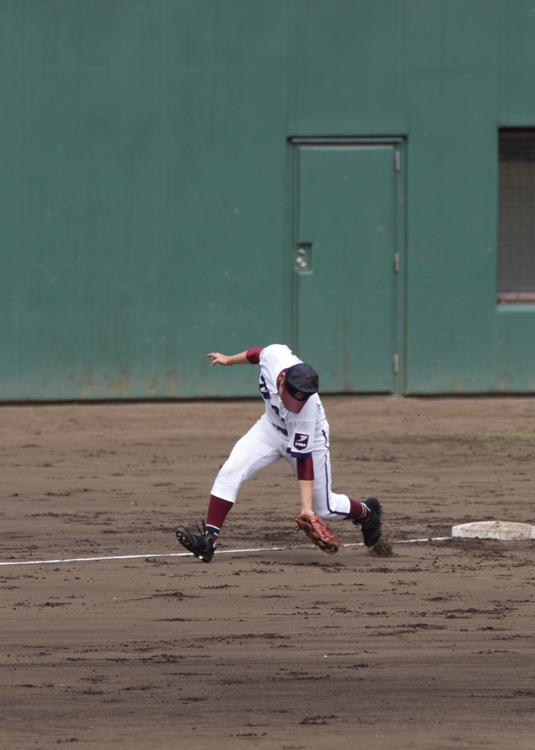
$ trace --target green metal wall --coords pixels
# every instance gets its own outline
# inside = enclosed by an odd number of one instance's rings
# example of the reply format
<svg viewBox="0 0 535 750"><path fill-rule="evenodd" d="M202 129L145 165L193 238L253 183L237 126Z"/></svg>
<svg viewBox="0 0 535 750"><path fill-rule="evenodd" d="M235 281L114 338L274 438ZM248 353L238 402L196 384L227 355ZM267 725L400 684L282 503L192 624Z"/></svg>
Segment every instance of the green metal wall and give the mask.
<svg viewBox="0 0 535 750"><path fill-rule="evenodd" d="M3 0L0 9L0 392L1 400L215 396L254 394L255 368L209 369L206 351L232 352L284 339L287 329L288 137L399 136L406 138L406 320L402 361L406 393L535 391L535 308L524 306L512 309L496 308L497 136L498 127L535 125L535 9L525 0L79 0Z"/></svg>

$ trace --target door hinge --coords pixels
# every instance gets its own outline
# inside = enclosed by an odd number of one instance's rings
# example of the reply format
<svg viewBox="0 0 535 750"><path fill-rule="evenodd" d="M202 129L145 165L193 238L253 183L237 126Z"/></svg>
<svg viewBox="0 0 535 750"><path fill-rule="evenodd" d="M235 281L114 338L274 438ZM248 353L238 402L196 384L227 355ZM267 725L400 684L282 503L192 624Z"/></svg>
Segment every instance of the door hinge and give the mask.
<svg viewBox="0 0 535 750"><path fill-rule="evenodd" d="M399 151L395 151L395 171L400 171L400 153Z"/></svg>
<svg viewBox="0 0 535 750"><path fill-rule="evenodd" d="M393 359L393 371L396 375L399 371L399 356L398 354L394 354Z"/></svg>
<svg viewBox="0 0 535 750"><path fill-rule="evenodd" d="M394 270L397 274L399 272L400 268L400 258L399 253L395 253L394 256Z"/></svg>

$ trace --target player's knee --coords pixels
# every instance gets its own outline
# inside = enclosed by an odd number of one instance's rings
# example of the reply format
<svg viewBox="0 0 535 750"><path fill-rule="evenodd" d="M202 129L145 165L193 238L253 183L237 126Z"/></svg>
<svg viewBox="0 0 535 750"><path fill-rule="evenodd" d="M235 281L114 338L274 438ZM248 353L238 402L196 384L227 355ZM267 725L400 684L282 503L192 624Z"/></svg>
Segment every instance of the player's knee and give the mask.
<svg viewBox="0 0 535 750"><path fill-rule="evenodd" d="M326 500L325 515L321 517L326 517L344 515L349 513L350 505L349 500L346 495L331 493Z"/></svg>

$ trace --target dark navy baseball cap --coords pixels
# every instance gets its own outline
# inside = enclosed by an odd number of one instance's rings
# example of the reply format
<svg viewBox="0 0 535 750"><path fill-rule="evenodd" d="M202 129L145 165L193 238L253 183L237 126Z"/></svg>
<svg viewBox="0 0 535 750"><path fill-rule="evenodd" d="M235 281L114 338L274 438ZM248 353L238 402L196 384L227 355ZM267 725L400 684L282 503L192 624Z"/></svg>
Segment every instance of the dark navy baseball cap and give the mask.
<svg viewBox="0 0 535 750"><path fill-rule="evenodd" d="M282 396L282 401L287 410L293 413L299 413L310 396L317 394L319 387L319 377L316 371L307 363L300 363L290 367L285 370L285 378Z"/></svg>

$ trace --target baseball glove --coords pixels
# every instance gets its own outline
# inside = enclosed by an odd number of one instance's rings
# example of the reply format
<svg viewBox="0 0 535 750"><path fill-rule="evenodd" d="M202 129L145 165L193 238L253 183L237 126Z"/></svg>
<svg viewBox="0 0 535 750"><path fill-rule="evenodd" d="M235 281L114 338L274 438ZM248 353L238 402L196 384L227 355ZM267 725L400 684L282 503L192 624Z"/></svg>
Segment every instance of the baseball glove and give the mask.
<svg viewBox="0 0 535 750"><path fill-rule="evenodd" d="M312 516L298 515L295 520L298 525L298 529L302 529L305 533L312 541L316 545L326 554L337 554L339 547L337 537L326 525L322 519L316 513Z"/></svg>

